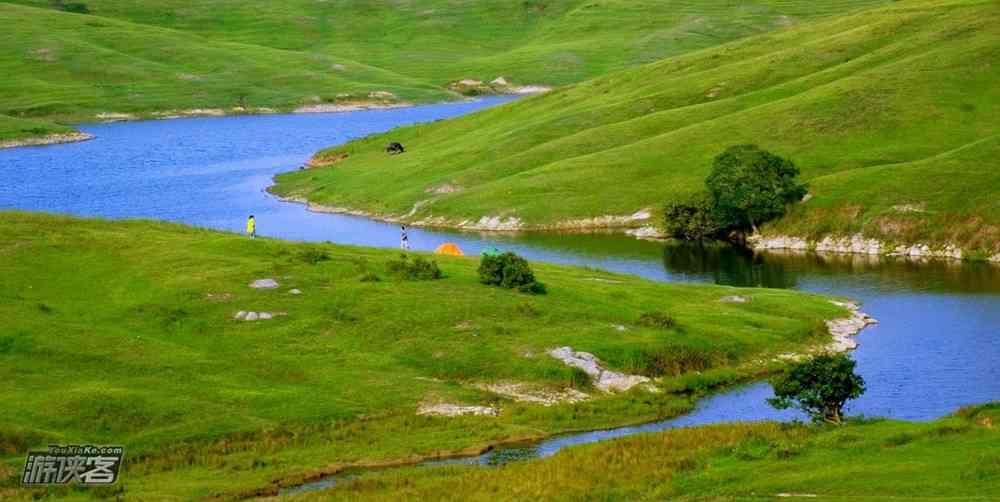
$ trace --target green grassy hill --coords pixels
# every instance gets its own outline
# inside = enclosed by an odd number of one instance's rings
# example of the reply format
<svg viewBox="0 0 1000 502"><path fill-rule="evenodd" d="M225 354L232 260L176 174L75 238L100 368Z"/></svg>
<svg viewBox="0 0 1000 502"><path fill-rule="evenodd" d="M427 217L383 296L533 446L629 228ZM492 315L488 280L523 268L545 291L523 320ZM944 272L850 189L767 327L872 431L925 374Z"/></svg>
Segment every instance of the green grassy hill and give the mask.
<svg viewBox="0 0 1000 502"><path fill-rule="evenodd" d="M381 215L407 215L408 220L455 225L489 216L518 218L524 227L542 227L574 219L631 214L700 189L713 157L731 144L751 142L794 160L813 187L814 197L786 224L811 235L832 231L860 231L902 241L949 239L965 247L1000 250L1000 203L994 195L1000 185L996 165L1000 108L1000 7L992 0L907 0L885 7L801 25L615 73L475 115L439 123L401 129L324 151L319 157L347 153L350 157L332 167L280 175L275 192L329 206L357 208ZM906 205L923 208L900 216L913 222L878 225L889 207ZM844 211L855 207L840 227L828 228L823 212ZM379 150L389 140L402 142L408 148L406 155L389 157ZM964 230L950 233L940 230L941 222L960 222Z"/></svg>
<svg viewBox="0 0 1000 502"><path fill-rule="evenodd" d="M501 75L516 83L561 85L802 21L884 2L880 0L840 0L819 6L802 0L763 0L736 3L726 0L665 2L648 0L604 1L567 0L500 2L426 0L415 2L342 0L325 2L298 0L121 2L116 0L61 2L37 0L0 3L0 20L6 28L0 42L0 114L71 121L93 120L99 112L146 114L155 111L236 107L289 109L306 103L367 100L369 92L393 92L397 101L430 101L456 98L444 86L465 77L491 80ZM82 11L84 4L87 14L65 12L67 7Z"/></svg>
<svg viewBox="0 0 1000 502"><path fill-rule="evenodd" d="M184 499L243 491L340 463L398 460L477 448L494 442L654 419L687 411L700 391L759 375L772 355L828 342L822 320L845 316L845 311L819 296L788 291L658 283L586 269L537 264L533 267L549 294L534 296L479 284L476 258L435 257L447 277L432 281L405 281L387 272L387 262L399 257L398 251L258 239L171 224L140 221L108 222L37 214L0 212L0 382L0 498L38 495L40 490L20 490L18 478L26 449L57 443L125 444L129 460L119 489L135 500ZM594 354L615 370L657 377L658 394L641 390L607 396L592 388L589 380L544 353L553 347L568 346ZM510 382L543 396L573 388L592 396L588 401L546 407L511 400L479 386ZM419 405L437 403L496 406L500 416L449 418L416 416ZM675 328L650 327L639 318L655 311L673 316ZM237 311L271 312L273 319L253 321L234 320ZM275 278L280 287L262 291L247 285L260 278ZM720 302L733 293L752 297L749 303ZM62 496L109 493L54 491Z"/></svg>
<svg viewBox="0 0 1000 502"><path fill-rule="evenodd" d="M961 409L956 415L924 424L877 420L855 422L843 427L809 427L769 423L718 425L643 435L565 450L548 459L513 464L492 469L475 466L456 466L373 474L343 483L332 489L296 497L290 500L463 500L474 501L515 500L612 500L745 501L790 498L823 501L858 501L877 502L891 500L952 501L996 500L1000 495L1000 430L993 425L1000 420L1000 403Z"/></svg>
<svg viewBox="0 0 1000 502"><path fill-rule="evenodd" d="M393 92L399 99L421 101L446 99L451 95L426 82L331 55L297 52L209 39L195 34L104 18L0 3L0 19L6 28L0 43L6 56L0 58L0 113L18 117L47 117L66 120L94 120L97 113L142 113L160 110L220 108L229 113L236 106L286 108L316 102L367 100L371 91Z"/></svg>

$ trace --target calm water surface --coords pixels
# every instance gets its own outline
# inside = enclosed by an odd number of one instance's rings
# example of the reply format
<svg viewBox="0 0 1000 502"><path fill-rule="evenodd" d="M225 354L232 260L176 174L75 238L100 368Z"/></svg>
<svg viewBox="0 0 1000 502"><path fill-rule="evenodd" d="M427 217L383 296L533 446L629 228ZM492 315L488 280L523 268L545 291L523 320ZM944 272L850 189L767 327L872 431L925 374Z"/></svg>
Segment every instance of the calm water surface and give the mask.
<svg viewBox="0 0 1000 502"><path fill-rule="evenodd" d="M301 205L281 202L264 191L276 173L298 168L320 148L406 124L449 118L500 103L510 98L489 98L481 101L351 113L202 118L88 125L79 128L98 137L84 143L0 150L0 207L116 218L154 218L231 231L241 231L247 214L256 214L259 234L281 238L398 247L398 227L351 216L310 213ZM882 322L859 335L860 348L852 354L869 385L867 394L850 406L851 413L923 420L946 414L961 406L1000 398L1000 266L939 263L920 264L855 257L756 255L728 246L697 247L646 242L615 235L531 235L510 236L415 230L409 234L415 249L429 250L446 241L456 242L470 255L489 245L514 250L533 259L593 266L659 280L789 288L846 296L862 301L864 310ZM690 415L655 424L562 437L524 448L507 449L464 462L496 463L506 458L547 455L567 445L676 426L738 420L795 418L795 414L774 412L764 402L771 389L759 383L707 399Z"/></svg>

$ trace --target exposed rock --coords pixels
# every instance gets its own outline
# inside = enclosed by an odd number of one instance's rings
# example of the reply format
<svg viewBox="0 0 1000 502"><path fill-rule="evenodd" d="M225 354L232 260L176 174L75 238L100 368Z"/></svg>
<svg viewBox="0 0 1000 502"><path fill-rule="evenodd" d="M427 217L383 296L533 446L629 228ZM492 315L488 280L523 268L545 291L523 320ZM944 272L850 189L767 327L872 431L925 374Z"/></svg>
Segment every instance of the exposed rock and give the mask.
<svg viewBox="0 0 1000 502"><path fill-rule="evenodd" d="M348 158L348 153L344 152L340 152L334 154L322 157L312 157L306 162L306 167L311 168L317 168L331 166Z"/></svg>
<svg viewBox="0 0 1000 502"><path fill-rule="evenodd" d="M296 288L292 288L294 289L289 290L289 294L295 295L299 295L303 292L302 291Z"/></svg>
<svg viewBox="0 0 1000 502"><path fill-rule="evenodd" d="M243 311L239 311L234 316L234 320L252 321L263 320L268 320L278 316L287 315L287 312L265 312Z"/></svg>
<svg viewBox="0 0 1000 502"><path fill-rule="evenodd" d="M625 233L639 239L662 239L666 237L666 234L661 231L657 228L653 226L643 226L638 228L625 230Z"/></svg>
<svg viewBox="0 0 1000 502"><path fill-rule="evenodd" d="M550 350L548 354L569 366L579 368L590 376L595 386L600 390L605 392L620 391L626 391L637 385L649 383L650 378L638 375L630 375L609 370L602 367L599 360L591 353L573 351L571 347L561 347Z"/></svg>
<svg viewBox="0 0 1000 502"><path fill-rule="evenodd" d="M500 76L490 82L492 84L502 86L509 86L509 82L502 76Z"/></svg>
<svg viewBox="0 0 1000 502"><path fill-rule="evenodd" d="M926 212L926 203L922 203L918 204L905 204L895 205L891 207L895 211L904 213L909 212L921 213Z"/></svg>
<svg viewBox="0 0 1000 502"><path fill-rule="evenodd" d="M108 122L134 120L138 118L136 115L128 113L106 112L103 112L96 114L96 118L103 121Z"/></svg>
<svg viewBox="0 0 1000 502"><path fill-rule="evenodd" d="M751 301L751 298L747 296L735 295L726 296L722 297L719 301L729 303L747 303Z"/></svg>
<svg viewBox="0 0 1000 502"><path fill-rule="evenodd" d="M616 331L620 332L624 332L627 331L627 327L621 324L613 324L611 325Z"/></svg>
<svg viewBox="0 0 1000 502"><path fill-rule="evenodd" d="M278 287L279 285L277 281L271 278L265 278L256 280L249 284L249 287L256 289L273 289Z"/></svg>
<svg viewBox="0 0 1000 502"><path fill-rule="evenodd" d="M520 230L523 226L522 222L519 218L513 217L503 218L499 216L485 216L473 223L465 223L462 228L473 230L506 231L513 231Z"/></svg>
<svg viewBox="0 0 1000 502"><path fill-rule="evenodd" d="M534 387L528 384L508 382L485 384L476 385L477 388L521 402L527 402L540 404L544 406L549 406L562 403L574 403L589 399L589 395L578 390L569 388L558 390L545 389Z"/></svg>
<svg viewBox="0 0 1000 502"><path fill-rule="evenodd" d="M551 87L538 85L525 85L523 86L513 87L509 90L514 94L523 95L545 93L550 91L553 89Z"/></svg>
<svg viewBox="0 0 1000 502"><path fill-rule="evenodd" d="M55 144L76 142L89 140L95 137L90 134L79 132L66 133L52 134L41 136L20 139L0 141L0 149L28 146L38 146Z"/></svg>
<svg viewBox="0 0 1000 502"><path fill-rule="evenodd" d="M435 187L429 188L425 191L429 193L442 194L452 193L456 192L460 190L460 188L454 185L448 183Z"/></svg>
<svg viewBox="0 0 1000 502"><path fill-rule="evenodd" d="M394 93L386 91L373 91L368 94L368 98L381 99L394 99L397 97Z"/></svg>
<svg viewBox="0 0 1000 502"><path fill-rule="evenodd" d="M869 325L878 323L878 321L861 311L858 304L851 302L843 302L831 301L836 305L846 308L851 312L851 316L847 318L836 319L826 321L826 325L833 339L831 343L826 347L828 351L839 353L854 350L858 345L854 337Z"/></svg>
<svg viewBox="0 0 1000 502"><path fill-rule="evenodd" d="M417 411L417 415L432 416L446 416L450 417L471 415L472 416L495 416L499 415L499 410L493 407L481 406L468 406L443 403L430 405L426 404L420 406Z"/></svg>
<svg viewBox="0 0 1000 502"><path fill-rule="evenodd" d="M817 252L892 256L912 258L937 258L962 259L964 255L962 250L954 244L933 247L927 244L898 245L894 247L876 239L867 238L860 234L856 234L849 237L838 237L828 236L819 241L809 241L803 238L782 235L766 237L756 234L747 238L748 245L755 250L785 250L804 251L813 250Z"/></svg>
<svg viewBox="0 0 1000 502"><path fill-rule="evenodd" d="M354 102L346 102L334 104L330 103L307 105L295 109L294 113L330 113L349 112L376 109L389 109L407 107L413 105L404 102L392 103Z"/></svg>

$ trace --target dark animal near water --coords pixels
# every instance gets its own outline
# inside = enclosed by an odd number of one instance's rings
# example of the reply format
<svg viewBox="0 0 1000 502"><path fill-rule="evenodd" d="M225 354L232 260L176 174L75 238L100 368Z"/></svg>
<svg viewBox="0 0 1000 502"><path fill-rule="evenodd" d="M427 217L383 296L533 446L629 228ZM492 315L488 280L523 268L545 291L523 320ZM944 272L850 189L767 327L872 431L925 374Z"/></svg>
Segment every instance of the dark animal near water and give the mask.
<svg viewBox="0 0 1000 502"><path fill-rule="evenodd" d="M391 142L386 146L385 151L390 154L395 154L404 153L404 149L403 145L397 142Z"/></svg>

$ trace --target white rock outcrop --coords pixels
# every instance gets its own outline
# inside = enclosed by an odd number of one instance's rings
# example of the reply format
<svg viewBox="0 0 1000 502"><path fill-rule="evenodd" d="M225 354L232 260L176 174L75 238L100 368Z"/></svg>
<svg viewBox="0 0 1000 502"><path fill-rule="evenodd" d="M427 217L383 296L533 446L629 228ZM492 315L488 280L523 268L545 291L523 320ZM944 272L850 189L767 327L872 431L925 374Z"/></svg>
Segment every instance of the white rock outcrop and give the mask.
<svg viewBox="0 0 1000 502"><path fill-rule="evenodd" d="M249 284L249 287L256 289L273 289L278 287L279 285L277 281L271 278L265 278L256 280Z"/></svg>
<svg viewBox="0 0 1000 502"><path fill-rule="evenodd" d="M604 392L626 391L637 385L650 383L650 379L646 376L625 374L606 369L601 364L599 360L593 354L585 352L578 352L567 346L550 350L548 354L569 366L580 369L590 376L595 387Z"/></svg>
<svg viewBox="0 0 1000 502"><path fill-rule="evenodd" d="M449 417L462 416L495 416L499 415L499 410L493 407L481 406L472 406L442 403L437 404L429 404L421 405L417 411L417 415L432 416L445 416Z"/></svg>
<svg viewBox="0 0 1000 502"><path fill-rule="evenodd" d="M873 324L877 324L879 322L867 314L860 311L860 306L852 302L843 302L831 301L836 305L846 308L851 312L851 317L836 319L826 321L826 325L833 339L827 347L828 351L839 353L854 350L858 345L854 337L866 327Z"/></svg>
<svg viewBox="0 0 1000 502"><path fill-rule="evenodd" d="M563 403L573 403L587 400L590 396L583 392L571 388L556 390L538 388L527 384L512 382L498 382L500 383L480 384L475 387L516 401L533 403L548 406Z"/></svg>
<svg viewBox="0 0 1000 502"><path fill-rule="evenodd" d="M828 236L818 241L812 241L799 237L779 235L766 237L756 234L747 238L747 245L756 250L787 250L802 251L813 250L819 252L850 254L879 255L914 258L934 258L963 259L963 251L957 246L953 244L933 247L927 244L919 243L908 245L899 245L893 246L873 238L867 238L860 234L856 234L848 237L838 237Z"/></svg>

